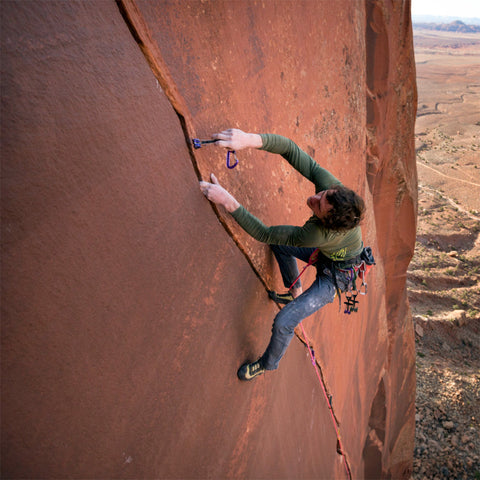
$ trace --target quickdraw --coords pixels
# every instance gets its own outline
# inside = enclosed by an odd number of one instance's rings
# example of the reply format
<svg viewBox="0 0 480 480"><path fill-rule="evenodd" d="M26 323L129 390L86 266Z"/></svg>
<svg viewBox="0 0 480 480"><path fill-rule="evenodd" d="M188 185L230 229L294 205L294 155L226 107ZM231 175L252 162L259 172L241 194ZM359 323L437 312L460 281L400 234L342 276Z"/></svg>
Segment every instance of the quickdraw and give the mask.
<svg viewBox="0 0 480 480"><path fill-rule="evenodd" d="M228 169L232 169L239 163L238 159L234 150L228 150L227 152L226 161L226 165ZM218 140L202 140L196 138L192 139L193 148L197 149L201 148L202 145L214 143ZM236 162L232 163L231 162L231 157L232 155L235 161Z"/></svg>

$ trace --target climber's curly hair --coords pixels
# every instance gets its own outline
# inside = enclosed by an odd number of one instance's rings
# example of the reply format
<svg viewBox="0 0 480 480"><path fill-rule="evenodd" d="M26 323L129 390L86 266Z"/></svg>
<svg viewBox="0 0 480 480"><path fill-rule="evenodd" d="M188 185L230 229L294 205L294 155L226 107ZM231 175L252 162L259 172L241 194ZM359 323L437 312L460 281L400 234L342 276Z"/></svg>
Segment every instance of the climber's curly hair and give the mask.
<svg viewBox="0 0 480 480"><path fill-rule="evenodd" d="M332 207L322 221L323 226L333 231L342 232L352 229L359 225L363 218L365 210L365 205L363 200L360 196L350 189L342 185L334 185L326 193L326 199Z"/></svg>

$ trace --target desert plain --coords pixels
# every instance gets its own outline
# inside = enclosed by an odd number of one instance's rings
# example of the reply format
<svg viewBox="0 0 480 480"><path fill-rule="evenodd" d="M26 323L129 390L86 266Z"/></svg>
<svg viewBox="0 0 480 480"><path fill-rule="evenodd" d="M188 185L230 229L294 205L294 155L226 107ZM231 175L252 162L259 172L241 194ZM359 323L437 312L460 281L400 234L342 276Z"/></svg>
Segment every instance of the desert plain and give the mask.
<svg viewBox="0 0 480 480"><path fill-rule="evenodd" d="M418 479L480 479L480 33L462 33L414 28L415 53L418 95L418 107L415 134L418 181L418 215L416 248L407 276L408 293L415 327L417 356L416 433L413 478Z"/></svg>

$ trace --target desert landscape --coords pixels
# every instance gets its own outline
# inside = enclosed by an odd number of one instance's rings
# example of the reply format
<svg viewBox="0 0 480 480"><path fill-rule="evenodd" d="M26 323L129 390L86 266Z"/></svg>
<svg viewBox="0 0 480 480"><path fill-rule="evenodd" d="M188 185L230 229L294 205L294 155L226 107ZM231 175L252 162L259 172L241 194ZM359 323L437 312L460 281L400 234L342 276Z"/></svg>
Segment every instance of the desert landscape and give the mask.
<svg viewBox="0 0 480 480"><path fill-rule="evenodd" d="M416 250L409 268L407 282L411 307L415 324L417 356L416 437L414 457L414 479L480 479L480 200L480 33L465 33L432 28L418 28L414 26L414 34L418 95L418 109L415 133L419 189L419 203Z"/></svg>

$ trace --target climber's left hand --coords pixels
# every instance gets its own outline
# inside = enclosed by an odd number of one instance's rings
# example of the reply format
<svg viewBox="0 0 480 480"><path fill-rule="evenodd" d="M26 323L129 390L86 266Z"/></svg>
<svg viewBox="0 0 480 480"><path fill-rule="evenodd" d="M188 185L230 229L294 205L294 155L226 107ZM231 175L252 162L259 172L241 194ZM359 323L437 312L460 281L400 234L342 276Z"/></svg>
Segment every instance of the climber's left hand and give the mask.
<svg viewBox="0 0 480 480"><path fill-rule="evenodd" d="M227 211L232 212L236 210L240 205L238 201L224 188L220 185L217 179L212 172L211 177L212 183L204 181L200 181L200 188L202 192L207 198L209 200L218 205L222 205Z"/></svg>

